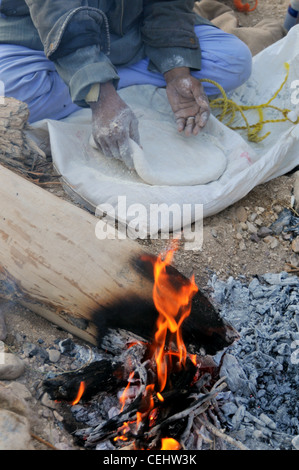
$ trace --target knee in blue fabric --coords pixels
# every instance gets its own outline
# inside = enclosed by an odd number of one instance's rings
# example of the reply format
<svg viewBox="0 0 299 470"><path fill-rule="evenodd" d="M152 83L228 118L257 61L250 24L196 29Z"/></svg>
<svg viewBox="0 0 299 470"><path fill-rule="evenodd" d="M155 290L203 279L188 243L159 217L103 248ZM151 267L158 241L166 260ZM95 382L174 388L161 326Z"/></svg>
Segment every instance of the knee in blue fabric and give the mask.
<svg viewBox="0 0 299 470"><path fill-rule="evenodd" d="M231 91L244 83L249 77L251 73L252 59L251 53L247 45L234 35L225 32L215 26L201 25L197 25L195 31L199 40L201 50L202 66L200 71L192 73L199 78L207 78L218 83L223 87L225 91ZM219 90L210 84L206 83L205 90L208 95L218 94Z"/></svg>
<svg viewBox="0 0 299 470"><path fill-rule="evenodd" d="M28 121L31 123L45 118L60 119L79 109L72 101L67 87L57 73L53 64L47 59L42 51L36 51L20 46L5 44L0 45L0 75L3 85L5 96L14 98L27 103L30 113Z"/></svg>

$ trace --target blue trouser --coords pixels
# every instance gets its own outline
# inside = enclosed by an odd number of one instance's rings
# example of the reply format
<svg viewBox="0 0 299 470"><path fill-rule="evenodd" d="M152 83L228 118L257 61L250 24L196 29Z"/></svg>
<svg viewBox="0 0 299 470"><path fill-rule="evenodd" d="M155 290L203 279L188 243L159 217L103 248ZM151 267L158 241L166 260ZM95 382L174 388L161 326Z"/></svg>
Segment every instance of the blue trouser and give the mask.
<svg viewBox="0 0 299 470"><path fill-rule="evenodd" d="M29 123L46 118L59 120L79 109L71 100L68 88L57 73L54 63L47 59L43 52L29 49L22 46L4 44L0 46L0 78L5 95L18 99L27 103L30 111ZM201 25L194 27L200 42L202 67L200 71L192 71L193 75L198 78L207 78L218 82L227 91L234 89L244 83L250 75L252 59L251 54L247 46L235 36L228 34L212 26ZM118 89L133 85L146 84L162 87L166 85L162 74L151 72L147 69L148 59L144 59L133 65L119 67L118 72L120 79ZM212 84L203 83L205 91L208 96L219 92Z"/></svg>

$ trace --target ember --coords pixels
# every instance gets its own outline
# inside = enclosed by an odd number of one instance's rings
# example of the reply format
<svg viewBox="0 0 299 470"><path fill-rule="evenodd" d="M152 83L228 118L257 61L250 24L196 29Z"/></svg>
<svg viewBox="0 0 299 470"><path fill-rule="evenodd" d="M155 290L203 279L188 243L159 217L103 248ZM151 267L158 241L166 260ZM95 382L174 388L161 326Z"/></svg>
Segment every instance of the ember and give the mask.
<svg viewBox="0 0 299 470"><path fill-rule="evenodd" d="M161 450L179 450L181 447L179 443L174 439L170 438L163 438L162 441L162 445Z"/></svg>

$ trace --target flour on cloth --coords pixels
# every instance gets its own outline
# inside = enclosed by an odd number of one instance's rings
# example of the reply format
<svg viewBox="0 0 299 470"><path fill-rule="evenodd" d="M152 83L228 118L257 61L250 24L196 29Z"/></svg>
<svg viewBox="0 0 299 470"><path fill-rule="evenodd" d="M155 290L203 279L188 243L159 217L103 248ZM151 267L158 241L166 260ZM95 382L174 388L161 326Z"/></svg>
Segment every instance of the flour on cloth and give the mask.
<svg viewBox="0 0 299 470"><path fill-rule="evenodd" d="M222 175L226 167L227 159L217 140L203 130L196 136L187 137L183 134L178 133L173 113L168 103L165 89L161 89L150 86L141 86L137 87L131 87L121 91L122 97L126 103L128 103L138 119L141 149L132 139L130 143L132 151L133 165L138 175L145 183L153 185L184 186L206 184L216 180ZM90 142L94 149L101 153L91 137Z"/></svg>

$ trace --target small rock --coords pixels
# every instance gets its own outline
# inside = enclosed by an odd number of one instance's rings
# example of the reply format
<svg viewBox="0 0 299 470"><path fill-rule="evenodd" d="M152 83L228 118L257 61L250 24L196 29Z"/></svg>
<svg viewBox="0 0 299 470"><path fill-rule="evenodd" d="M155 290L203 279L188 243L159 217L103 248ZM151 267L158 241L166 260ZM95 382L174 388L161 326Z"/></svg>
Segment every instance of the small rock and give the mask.
<svg viewBox="0 0 299 470"><path fill-rule="evenodd" d="M273 239L270 244L270 248L273 249L277 248L279 245L279 241L275 238L273 236Z"/></svg>
<svg viewBox="0 0 299 470"><path fill-rule="evenodd" d="M255 225L258 225L256 226L260 227L264 224L263 223L262 219L258 218L255 220Z"/></svg>
<svg viewBox="0 0 299 470"><path fill-rule="evenodd" d="M42 396L41 403L48 408L53 409L57 408L56 407L56 405L55 401L51 400L51 399L48 394L49 393L46 393Z"/></svg>
<svg viewBox="0 0 299 470"><path fill-rule="evenodd" d="M287 241L291 240L292 237L291 233L282 232L281 237L283 240Z"/></svg>
<svg viewBox="0 0 299 470"><path fill-rule="evenodd" d="M299 253L299 237L296 237L292 242L291 247L292 245L292 249L295 253Z"/></svg>
<svg viewBox="0 0 299 470"><path fill-rule="evenodd" d="M248 229L248 227L246 223L245 222L241 222L239 225L240 229L244 231L247 231Z"/></svg>
<svg viewBox="0 0 299 470"><path fill-rule="evenodd" d="M28 406L25 400L15 394L9 386L2 386L0 389L0 410L6 410L11 411L19 415L28 416L29 410Z"/></svg>
<svg viewBox="0 0 299 470"><path fill-rule="evenodd" d="M245 251L246 250L246 246L244 240L242 240L239 245L239 249L242 251Z"/></svg>
<svg viewBox="0 0 299 470"><path fill-rule="evenodd" d="M247 219L247 212L245 208L241 206L237 208L235 213L238 221L241 222L245 223Z"/></svg>
<svg viewBox="0 0 299 470"><path fill-rule="evenodd" d="M30 429L30 425L28 420L25 416L21 416L9 410L1 409L0 412L0 450L34 450L31 439Z"/></svg>
<svg viewBox="0 0 299 470"><path fill-rule="evenodd" d="M257 217L257 213L252 213L251 215L250 213L249 220L251 222L255 222L255 221Z"/></svg>
<svg viewBox="0 0 299 470"><path fill-rule="evenodd" d="M34 450L31 439L30 428L30 424L28 419L29 413L29 408L24 399L17 396L10 386L0 386L0 450Z"/></svg>
<svg viewBox="0 0 299 470"><path fill-rule="evenodd" d="M295 436L292 440L292 444L296 450L299 450L299 435Z"/></svg>
<svg viewBox="0 0 299 470"><path fill-rule="evenodd" d="M283 209L283 207L282 206L277 204L278 205L274 205L273 207L273 211L277 213L278 215Z"/></svg>
<svg viewBox="0 0 299 470"><path fill-rule="evenodd" d="M256 207L255 209L258 215L262 214L265 210L265 208L263 207Z"/></svg>
<svg viewBox="0 0 299 470"><path fill-rule="evenodd" d="M47 418L48 420L52 418L53 418L53 411L51 409L44 407L42 411L40 416L44 417L42 418Z"/></svg>
<svg viewBox="0 0 299 470"><path fill-rule="evenodd" d="M253 224L251 222L247 221L247 225L248 231L249 233L253 234L257 233L257 227Z"/></svg>
<svg viewBox="0 0 299 470"><path fill-rule="evenodd" d="M25 385L16 381L13 382L6 386L6 390L10 390L13 393L20 399L26 400L30 400L32 398L32 394L31 393Z"/></svg>
<svg viewBox="0 0 299 470"><path fill-rule="evenodd" d="M264 237L264 241L268 244L271 245L271 243L276 239L272 236L271 235Z"/></svg>
<svg viewBox="0 0 299 470"><path fill-rule="evenodd" d="M258 229L257 234L260 238L264 238L268 236L272 235L272 230L270 228L262 226Z"/></svg>
<svg viewBox="0 0 299 470"><path fill-rule="evenodd" d="M293 253L290 257L290 260L289 261L291 265L295 267L299 267L299 256L297 254Z"/></svg>
<svg viewBox="0 0 299 470"><path fill-rule="evenodd" d="M50 362L55 363L59 361L61 356L61 354L58 350L52 349L48 349L47 351L49 356L49 360Z"/></svg>
<svg viewBox="0 0 299 470"><path fill-rule="evenodd" d="M4 358L3 364L0 363L0 380L13 380L21 376L23 373L25 369L25 365L23 361L17 356L15 354L9 353L5 353L3 354Z"/></svg>
<svg viewBox="0 0 299 470"><path fill-rule="evenodd" d="M252 233L250 236L250 240L256 243L258 243L260 240L256 233Z"/></svg>
<svg viewBox="0 0 299 470"><path fill-rule="evenodd" d="M64 418L55 410L54 409L53 414L55 418L58 422L63 422L64 420Z"/></svg>
<svg viewBox="0 0 299 470"><path fill-rule="evenodd" d="M286 208L282 210L277 219L270 227L275 234L278 235L282 232L285 227L289 226L291 220L292 214L290 210Z"/></svg>

